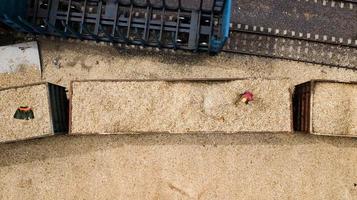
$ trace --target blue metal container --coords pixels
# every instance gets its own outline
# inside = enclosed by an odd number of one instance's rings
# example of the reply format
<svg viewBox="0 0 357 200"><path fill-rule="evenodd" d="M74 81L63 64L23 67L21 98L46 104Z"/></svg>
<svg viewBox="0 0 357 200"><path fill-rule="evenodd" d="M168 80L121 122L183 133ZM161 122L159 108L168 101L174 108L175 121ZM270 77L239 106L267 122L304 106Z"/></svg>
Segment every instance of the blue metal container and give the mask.
<svg viewBox="0 0 357 200"><path fill-rule="evenodd" d="M192 5L182 5L182 0L161 0L161 4L154 4L158 1L142 0L9 0L0 0L0 21L17 31L39 35L47 35L56 36L64 38L74 38L82 40L91 40L162 48L179 49L193 51L207 51L214 54L220 52L229 36L231 8L231 0L198 0L199 6L194 8ZM173 6L170 1L178 3Z"/></svg>
<svg viewBox="0 0 357 200"><path fill-rule="evenodd" d="M217 39L212 39L212 47L210 52L213 53L219 53L222 49L224 45L229 37L230 29L231 8L231 0L226 0L224 6L221 22L221 30L220 28L221 35L220 33L221 38Z"/></svg>
<svg viewBox="0 0 357 200"><path fill-rule="evenodd" d="M28 6L28 1L26 0L0 0L0 13L1 17L5 17L3 16L5 15L12 18L15 17L19 16L24 17L26 16L26 10Z"/></svg>

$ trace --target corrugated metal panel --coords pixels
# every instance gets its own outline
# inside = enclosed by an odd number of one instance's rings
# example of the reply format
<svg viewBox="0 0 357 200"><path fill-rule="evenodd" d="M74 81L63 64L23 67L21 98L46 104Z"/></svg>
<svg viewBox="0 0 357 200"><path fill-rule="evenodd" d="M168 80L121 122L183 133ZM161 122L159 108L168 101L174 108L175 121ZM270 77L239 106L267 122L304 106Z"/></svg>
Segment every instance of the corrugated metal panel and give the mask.
<svg viewBox="0 0 357 200"><path fill-rule="evenodd" d="M68 132L68 100L66 94L65 88L63 87L52 84L49 84L49 94L51 110L53 129L55 134L64 133Z"/></svg>
<svg viewBox="0 0 357 200"><path fill-rule="evenodd" d="M311 82L307 82L296 86L294 91L293 98L293 123L294 131L309 132L310 126L310 113L311 93Z"/></svg>

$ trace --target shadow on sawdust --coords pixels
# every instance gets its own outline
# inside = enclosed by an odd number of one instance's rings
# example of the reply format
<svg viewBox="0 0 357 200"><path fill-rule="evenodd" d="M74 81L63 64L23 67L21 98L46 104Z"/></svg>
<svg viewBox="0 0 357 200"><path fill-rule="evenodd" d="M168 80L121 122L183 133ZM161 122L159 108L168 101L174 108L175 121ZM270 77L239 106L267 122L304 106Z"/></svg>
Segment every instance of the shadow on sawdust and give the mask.
<svg viewBox="0 0 357 200"><path fill-rule="evenodd" d="M77 136L71 135L57 136L46 138L2 144L0 144L0 150L1 154L0 161L0 166L9 166L18 164L55 158L66 157L73 155L81 155L99 151L119 148L125 145L140 146L154 145L158 146L173 145L184 145L211 146L215 147L222 146L250 146L262 145L279 146L287 146L325 144L335 146L339 148L357 148L357 138L345 138L322 136L309 135L305 134L259 133L225 134L158 134L152 134L122 135L83 135Z"/></svg>

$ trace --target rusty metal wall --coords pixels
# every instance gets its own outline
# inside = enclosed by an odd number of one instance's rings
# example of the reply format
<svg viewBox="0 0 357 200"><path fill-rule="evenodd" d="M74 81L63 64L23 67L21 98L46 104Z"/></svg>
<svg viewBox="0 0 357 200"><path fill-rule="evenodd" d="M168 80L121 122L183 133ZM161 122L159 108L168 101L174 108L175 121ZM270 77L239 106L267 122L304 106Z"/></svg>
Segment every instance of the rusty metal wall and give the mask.
<svg viewBox="0 0 357 200"><path fill-rule="evenodd" d="M295 86L295 88L293 96L293 125L294 131L307 132L311 131L310 130L310 117L311 89L311 82L308 82Z"/></svg>
<svg viewBox="0 0 357 200"><path fill-rule="evenodd" d="M50 106L53 128L54 133L57 134L67 133L68 131L68 118L69 112L68 105L68 101L65 88L57 85L52 84L48 84Z"/></svg>

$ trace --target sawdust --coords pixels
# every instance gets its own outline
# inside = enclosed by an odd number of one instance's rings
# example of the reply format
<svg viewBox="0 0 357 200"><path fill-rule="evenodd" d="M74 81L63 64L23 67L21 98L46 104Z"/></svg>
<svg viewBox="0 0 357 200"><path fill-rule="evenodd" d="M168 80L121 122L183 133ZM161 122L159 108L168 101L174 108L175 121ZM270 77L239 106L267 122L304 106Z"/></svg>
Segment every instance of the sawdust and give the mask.
<svg viewBox="0 0 357 200"><path fill-rule="evenodd" d="M314 89L313 102L312 119L313 127L313 131L318 134L341 135L352 135L357 136L357 84L330 83L322 82L317 82Z"/></svg>
<svg viewBox="0 0 357 200"><path fill-rule="evenodd" d="M195 54L179 52L173 53L169 51L141 50L132 49L128 50L124 50L118 47L96 44L88 42L74 42L50 40L41 40L40 42L44 73L42 78L46 81L62 85L68 87L71 80L102 79L168 79L191 78L233 78L290 79L291 87L300 83L308 81L312 79L325 79L345 81L353 81L357 80L357 73L354 73L350 70L334 68L323 66L290 61L222 53L217 56L210 56L206 54ZM53 59L60 57L61 68L58 68L53 65Z"/></svg>
<svg viewBox="0 0 357 200"><path fill-rule="evenodd" d="M28 66L24 65L19 68L17 72L9 73L0 73L0 89L15 86L19 86L36 82L40 82L41 80L41 75L40 71L30 66Z"/></svg>
<svg viewBox="0 0 357 200"><path fill-rule="evenodd" d="M44 73L42 80L68 87L71 80L99 79L157 79L202 78L238 78L287 80L288 87L291 88L295 85L314 79L326 79L344 81L353 81L357 80L357 74L345 69L328 68L317 65L273 59L259 58L251 56L244 56L228 54L221 54L217 56L209 56L205 54L194 54L178 52L174 53L131 49L132 50L125 50L110 46L94 44L90 42L83 43L42 39L40 42ZM13 74L0 74L0 87L25 84L39 81L40 77L37 71L28 71L24 70ZM58 58L58 66L53 63ZM281 91L279 87L274 90ZM286 86L282 90L286 91Z"/></svg>
<svg viewBox="0 0 357 200"><path fill-rule="evenodd" d="M277 80L237 80L226 82L172 82L156 81L134 82L74 82L73 87L72 110L72 133L109 133L142 132L162 132L177 133L200 132L224 132L228 133L243 132L291 132L289 85L287 81ZM240 95L248 90L256 94L253 101L247 105L240 101Z"/></svg>
<svg viewBox="0 0 357 200"><path fill-rule="evenodd" d="M43 62L43 80L68 87L71 80L102 79L169 79L192 78L238 78L287 80L290 89L298 84L313 79L325 79L343 81L353 81L357 80L357 73L351 73L351 70L323 67L324 66L282 60L227 54L223 53L217 56L209 56L205 54L195 54L179 52L173 53L169 51L161 52L134 49L124 50L117 47L86 42L73 42L42 39L40 43ZM0 79L3 86L17 85L29 82L35 82L39 76L32 78L31 73L19 73L16 77L22 81L9 77ZM55 59L58 59L59 67L53 64ZM275 91L280 91L280 88L275 88Z"/></svg>
<svg viewBox="0 0 357 200"><path fill-rule="evenodd" d="M357 141L353 139L296 134L224 134L162 134L79 136L48 138L0 145L0 199L180 199L332 199L348 199L353 200L357 198L356 182L357 178ZM350 70L331 68L324 66L273 59L227 54L212 57L202 54L194 55L178 53L147 52L143 50L123 51L110 46L41 40L41 52L45 62L43 80L69 86L69 80L90 79L109 79L196 78L263 78L287 79L291 88L295 85L314 79L325 79L345 81L357 81L357 74ZM52 60L60 55L61 68L57 68L52 64ZM90 70L83 69L80 64L81 59L86 60L86 65L93 66Z"/></svg>
<svg viewBox="0 0 357 200"><path fill-rule="evenodd" d="M47 95L47 88L46 84L41 84L39 85L31 86L12 89L1 90L0 93L1 98L0 99L0 142L5 142L25 139L48 135L52 133L49 110L49 107ZM21 106L27 106L31 107L34 113L35 119L25 120L14 119L14 112Z"/></svg>
<svg viewBox="0 0 357 200"><path fill-rule="evenodd" d="M105 200L110 199L200 199L204 200L269 199L294 199L313 200L317 199L332 200L340 199L353 200L357 198L357 160L357 140L353 138L326 137L302 134L251 134L161 134L74 136L54 137L4 145L0 145L0 197L7 200L30 199L66 199L70 200L87 199Z"/></svg>

